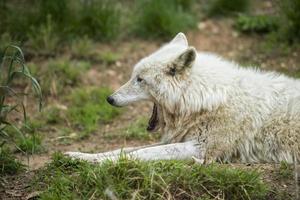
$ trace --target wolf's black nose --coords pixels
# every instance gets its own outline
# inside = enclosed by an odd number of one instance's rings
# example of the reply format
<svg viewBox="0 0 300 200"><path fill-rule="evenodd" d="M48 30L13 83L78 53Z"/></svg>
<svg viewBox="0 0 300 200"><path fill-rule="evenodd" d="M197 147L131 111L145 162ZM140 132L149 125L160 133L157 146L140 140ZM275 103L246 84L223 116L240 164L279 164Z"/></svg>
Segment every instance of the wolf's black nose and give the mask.
<svg viewBox="0 0 300 200"><path fill-rule="evenodd" d="M112 105L114 105L114 98L113 98L110 96L107 97L107 102Z"/></svg>

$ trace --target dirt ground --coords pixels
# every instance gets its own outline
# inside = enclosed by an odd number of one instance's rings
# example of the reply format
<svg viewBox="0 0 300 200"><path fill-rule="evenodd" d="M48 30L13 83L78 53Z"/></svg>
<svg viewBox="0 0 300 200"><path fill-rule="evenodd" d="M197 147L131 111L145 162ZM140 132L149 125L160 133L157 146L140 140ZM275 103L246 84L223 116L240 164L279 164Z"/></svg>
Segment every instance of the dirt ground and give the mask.
<svg viewBox="0 0 300 200"><path fill-rule="evenodd" d="M53 152L59 151L63 152L70 151L95 152L102 152L126 146L136 146L155 142L155 140L148 141L140 140L129 140L117 138L107 140L105 136L115 131L120 130L142 116L150 116L151 112L151 105L148 103L138 103L128 107L125 112L111 123L102 126L97 132L92 134L84 140L74 141L70 144L65 144L61 142L59 137L55 132L55 127L47 133L43 143L47 151L42 153L33 155L28 157L20 155L19 156L28 167L28 172L18 175L3 178L5 185L0 194L1 199L30 199L36 194L29 192L30 181L36 170L43 166L50 161L50 157ZM247 63L258 64L262 69L269 70L283 70L295 71L300 65L300 49L294 50L288 54L281 54L276 51L264 55L260 46L264 38L260 36L253 35L249 36L240 34L233 29L233 21L229 19L223 20L210 20L200 22L198 25L198 29L187 33L190 45L195 47L199 51L209 51L220 55L228 59L241 63ZM130 76L131 71L134 65L138 60L152 52L162 44L158 42L132 40L111 46L107 45L96 45L96 51L100 52L104 49L114 51L121 55L119 60L108 67L103 68L100 63L94 62L92 68L85 74L83 82L88 85L99 86L108 86L114 90L123 84ZM276 173L278 166L274 165L253 165L249 166L233 165L233 167L238 167L256 169L263 172L264 181L265 180L275 187L274 180L277 188L288 193L293 193L295 185L293 180L278 181Z"/></svg>

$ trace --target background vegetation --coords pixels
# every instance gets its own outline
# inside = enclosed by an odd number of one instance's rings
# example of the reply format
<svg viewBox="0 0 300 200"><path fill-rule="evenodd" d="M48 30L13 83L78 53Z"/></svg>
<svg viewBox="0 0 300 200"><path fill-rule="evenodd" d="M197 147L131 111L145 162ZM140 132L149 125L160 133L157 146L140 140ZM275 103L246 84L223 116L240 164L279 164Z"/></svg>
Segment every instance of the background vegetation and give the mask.
<svg viewBox="0 0 300 200"><path fill-rule="evenodd" d="M77 0L72 1L66 0L38 1L40 0L14 1L1 0L0 27L1 49L8 44L12 43L21 45L29 49L27 53L52 55L57 53L63 49L64 45L71 46L76 43L83 48L91 40L95 41L108 42L135 36L145 38L160 38L164 39L169 38L180 31L185 31L196 27L198 19L202 17L212 17L231 16L237 18L237 24L236 28L244 32L276 32L276 42L281 41L290 43L299 39L299 4L299 0L276 1L275 5L278 12L268 15L258 15L252 13L253 1L247 0L236 0L232 1L218 0L208 1L202 0L202 4L194 0L180 1L182 0L168 0L164 1L154 0L129 1L105 0L100 1L88 0L81 1Z"/></svg>

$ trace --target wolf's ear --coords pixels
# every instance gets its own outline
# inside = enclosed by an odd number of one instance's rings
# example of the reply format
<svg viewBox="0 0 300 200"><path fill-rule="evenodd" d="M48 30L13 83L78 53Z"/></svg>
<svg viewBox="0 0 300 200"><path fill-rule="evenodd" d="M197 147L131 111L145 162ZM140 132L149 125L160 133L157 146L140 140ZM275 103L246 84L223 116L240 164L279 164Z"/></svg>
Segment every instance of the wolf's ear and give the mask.
<svg viewBox="0 0 300 200"><path fill-rule="evenodd" d="M188 47L187 49L176 58L175 59L172 65L169 67L168 74L174 76L178 73L182 73L186 68L191 68L196 58L197 53L195 48L193 47Z"/></svg>
<svg viewBox="0 0 300 200"><path fill-rule="evenodd" d="M175 62L177 66L182 68L191 67L193 64L196 58L196 53L197 55L196 49L193 47L188 47L187 50L186 50L178 56L175 60Z"/></svg>
<svg viewBox="0 0 300 200"><path fill-rule="evenodd" d="M179 33L174 37L170 43L174 44L175 43L180 44L186 46L188 46L188 42L186 37L184 33L181 32Z"/></svg>

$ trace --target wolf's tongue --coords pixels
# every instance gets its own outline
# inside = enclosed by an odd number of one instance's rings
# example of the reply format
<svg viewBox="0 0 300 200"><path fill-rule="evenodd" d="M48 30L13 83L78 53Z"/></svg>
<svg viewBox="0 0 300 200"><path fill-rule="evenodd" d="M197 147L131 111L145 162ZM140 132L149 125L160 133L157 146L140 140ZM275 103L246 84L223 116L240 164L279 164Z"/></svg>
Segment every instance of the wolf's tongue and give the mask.
<svg viewBox="0 0 300 200"><path fill-rule="evenodd" d="M155 103L154 102L152 114L150 119L148 123L147 131L151 131L155 130L156 126L158 122L158 116L157 107Z"/></svg>

